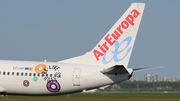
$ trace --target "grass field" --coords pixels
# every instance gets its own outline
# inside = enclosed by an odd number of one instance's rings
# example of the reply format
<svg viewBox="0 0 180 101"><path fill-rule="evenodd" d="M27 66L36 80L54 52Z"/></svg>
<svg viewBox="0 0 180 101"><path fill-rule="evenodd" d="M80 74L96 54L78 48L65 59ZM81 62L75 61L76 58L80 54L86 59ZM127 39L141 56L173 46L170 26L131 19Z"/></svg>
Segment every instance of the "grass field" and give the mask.
<svg viewBox="0 0 180 101"><path fill-rule="evenodd" d="M180 101L180 93L78 93L76 94L65 95L51 96L11 96L13 95L8 96L8 99L6 99L2 97L1 96L0 101Z"/></svg>

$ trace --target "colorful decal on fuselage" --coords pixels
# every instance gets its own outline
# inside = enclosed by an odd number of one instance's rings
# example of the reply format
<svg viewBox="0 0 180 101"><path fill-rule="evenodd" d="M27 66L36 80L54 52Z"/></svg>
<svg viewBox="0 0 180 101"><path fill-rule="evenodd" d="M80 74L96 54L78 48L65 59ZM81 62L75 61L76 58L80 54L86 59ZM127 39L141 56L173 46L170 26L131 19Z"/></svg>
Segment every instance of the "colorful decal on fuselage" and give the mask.
<svg viewBox="0 0 180 101"><path fill-rule="evenodd" d="M53 66L49 65L48 69L43 72L43 74L46 76L42 79L45 81L47 81L46 88L51 92L59 92L61 88L60 84L57 80L57 78L60 78L61 76L60 70L59 72L60 67L56 65L51 65ZM54 74L49 75L50 73L48 72L53 71Z"/></svg>
<svg viewBox="0 0 180 101"><path fill-rule="evenodd" d="M41 74L45 71L46 71L47 68L45 64L40 64L35 67L35 72L39 74Z"/></svg>
<svg viewBox="0 0 180 101"><path fill-rule="evenodd" d="M34 82L38 81L38 77L34 76L33 79L33 81L36 81Z"/></svg>
<svg viewBox="0 0 180 101"><path fill-rule="evenodd" d="M43 78L41 79L44 81L46 81L46 86L47 90L49 90L51 92L59 92L61 88L60 84L57 79L61 78L61 76L60 67L56 65L48 65L48 66L45 64L38 64L34 69L35 73L37 73L37 75L33 75L33 78L32 78L34 82L37 82L38 80L38 78L41 74ZM14 70L33 70L33 67L18 67L14 66L13 69ZM28 80L24 80L23 83L24 86L27 87L31 84L30 83Z"/></svg>
<svg viewBox="0 0 180 101"><path fill-rule="evenodd" d="M24 86L27 87L30 85L29 81L28 80L24 80L23 83Z"/></svg>
<svg viewBox="0 0 180 101"><path fill-rule="evenodd" d="M25 67L25 70L33 70L33 68L31 67Z"/></svg>
<svg viewBox="0 0 180 101"><path fill-rule="evenodd" d="M56 80L49 80L46 85L47 89L51 92L56 92L60 91L61 87L58 81Z"/></svg>

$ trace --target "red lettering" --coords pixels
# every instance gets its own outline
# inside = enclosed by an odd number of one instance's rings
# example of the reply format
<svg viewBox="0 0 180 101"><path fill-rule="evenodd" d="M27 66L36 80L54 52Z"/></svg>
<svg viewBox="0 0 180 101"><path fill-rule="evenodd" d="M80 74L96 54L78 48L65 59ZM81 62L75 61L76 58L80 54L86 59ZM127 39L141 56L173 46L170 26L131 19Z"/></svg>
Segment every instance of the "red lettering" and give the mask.
<svg viewBox="0 0 180 101"><path fill-rule="evenodd" d="M133 27L134 23L134 19L133 16L129 14L126 18L126 19Z"/></svg>
<svg viewBox="0 0 180 101"><path fill-rule="evenodd" d="M117 29L122 35L123 31L121 29L121 28L120 24L117 28Z"/></svg>
<svg viewBox="0 0 180 101"><path fill-rule="evenodd" d="M110 48L107 46L107 42L103 42L105 43L102 45L106 50L106 51Z"/></svg>
<svg viewBox="0 0 180 101"><path fill-rule="evenodd" d="M106 42L107 42L112 46L116 40L112 40L112 37L109 38L109 33L105 38Z"/></svg>
<svg viewBox="0 0 180 101"><path fill-rule="evenodd" d="M123 21L121 24L121 25L123 29L127 29L129 26L128 22L127 21Z"/></svg>
<svg viewBox="0 0 180 101"><path fill-rule="evenodd" d="M120 35L115 29L114 33L111 34L111 35L116 41L120 36Z"/></svg>
<svg viewBox="0 0 180 101"><path fill-rule="evenodd" d="M93 52L97 60L99 60L99 57L104 55L102 54L104 53L102 53L95 49L94 51L93 49Z"/></svg>
<svg viewBox="0 0 180 101"><path fill-rule="evenodd" d="M103 53L104 53L108 50L105 50L102 46L98 45L98 46Z"/></svg>
<svg viewBox="0 0 180 101"><path fill-rule="evenodd" d="M135 9L131 11L131 14L135 17L133 18L137 18L139 16L140 12L139 12Z"/></svg>
<svg viewBox="0 0 180 101"><path fill-rule="evenodd" d="M97 61L99 61L99 58L105 54L109 49L109 47L113 45L115 42L116 41L120 38L118 37L121 37L121 34L123 34L125 29L128 29L130 25L133 26L134 26L134 19L138 17L140 14L140 12L139 12L135 9L131 11L129 15L127 15L127 16L117 27L112 34L107 34L104 39L104 43L100 45L98 45L99 49L99 50L94 49L93 51L95 58L96 56Z"/></svg>

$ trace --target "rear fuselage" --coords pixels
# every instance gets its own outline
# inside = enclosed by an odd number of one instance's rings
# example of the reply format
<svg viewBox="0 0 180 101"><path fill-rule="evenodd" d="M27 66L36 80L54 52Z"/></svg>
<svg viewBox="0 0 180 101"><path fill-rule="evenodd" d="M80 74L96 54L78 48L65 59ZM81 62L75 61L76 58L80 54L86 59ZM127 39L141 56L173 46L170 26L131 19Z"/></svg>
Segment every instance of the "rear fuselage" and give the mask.
<svg viewBox="0 0 180 101"><path fill-rule="evenodd" d="M80 64L59 63L47 62L37 62L15 61L0 61L0 92L2 93L9 94L40 95L62 94L77 92L81 92L81 91L95 88L107 85L114 84L112 83L123 81L128 79L129 74L113 75L104 74L100 72L102 70L108 67L100 66L99 66ZM42 66L46 66L46 69L42 69L45 68Z"/></svg>

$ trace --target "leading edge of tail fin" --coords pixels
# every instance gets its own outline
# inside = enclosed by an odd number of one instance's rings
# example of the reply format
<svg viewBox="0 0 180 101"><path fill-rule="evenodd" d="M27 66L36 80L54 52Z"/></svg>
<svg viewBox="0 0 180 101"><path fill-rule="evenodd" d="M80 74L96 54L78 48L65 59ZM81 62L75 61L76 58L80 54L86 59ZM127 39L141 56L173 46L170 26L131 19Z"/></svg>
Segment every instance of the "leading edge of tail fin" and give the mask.
<svg viewBox="0 0 180 101"><path fill-rule="evenodd" d="M98 65L105 65L109 66L116 65L122 65L125 67L127 67L130 57L135 41L137 33L141 20L145 6L145 3L132 3L131 5L125 12L112 27L99 42L91 51L81 56L76 57L61 61L58 62L75 63L87 64Z"/></svg>

